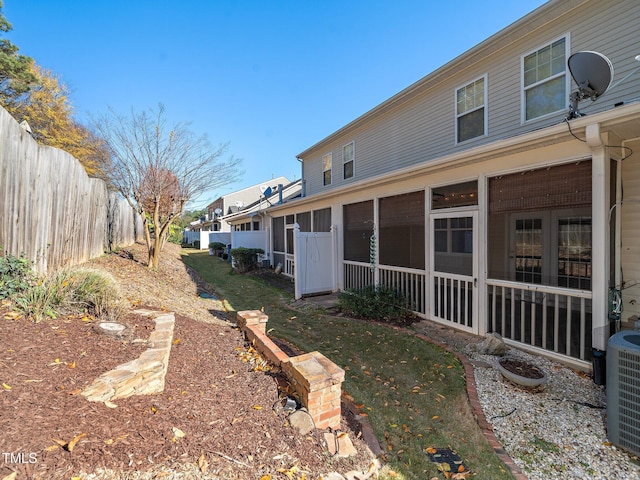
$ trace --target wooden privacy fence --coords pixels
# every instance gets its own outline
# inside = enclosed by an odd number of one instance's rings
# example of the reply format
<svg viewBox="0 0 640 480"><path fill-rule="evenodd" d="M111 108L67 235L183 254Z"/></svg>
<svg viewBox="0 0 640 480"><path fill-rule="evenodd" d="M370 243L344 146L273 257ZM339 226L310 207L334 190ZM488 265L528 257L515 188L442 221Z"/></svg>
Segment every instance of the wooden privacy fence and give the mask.
<svg viewBox="0 0 640 480"><path fill-rule="evenodd" d="M79 264L96 257L113 248L133 244L142 235L142 221L125 200L108 191L104 181L88 177L82 166L73 156L59 149L39 145L13 118L7 111L0 107L0 250L3 255L10 254L16 256L23 254L32 261L36 270L45 273L63 266Z"/></svg>

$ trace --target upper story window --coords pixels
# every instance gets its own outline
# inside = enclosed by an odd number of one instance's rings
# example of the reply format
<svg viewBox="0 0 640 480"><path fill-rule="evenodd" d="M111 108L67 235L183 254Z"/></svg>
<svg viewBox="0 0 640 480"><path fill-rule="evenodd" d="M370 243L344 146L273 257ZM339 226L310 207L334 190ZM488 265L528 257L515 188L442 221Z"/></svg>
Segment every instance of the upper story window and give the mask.
<svg viewBox="0 0 640 480"><path fill-rule="evenodd" d="M354 174L354 169L355 151L354 142L351 142L343 146L343 178L345 179L352 178Z"/></svg>
<svg viewBox="0 0 640 480"><path fill-rule="evenodd" d="M526 55L522 58L523 102L523 119L526 121L564 110L567 106L568 78L566 72L568 45L567 37L563 37L533 52Z"/></svg>
<svg viewBox="0 0 640 480"><path fill-rule="evenodd" d="M323 185L330 185L332 180L332 154L330 153L322 156L323 174Z"/></svg>
<svg viewBox="0 0 640 480"><path fill-rule="evenodd" d="M477 137L482 136L486 134L486 108L485 104L486 94L486 77L482 77L469 84L457 89L456 94L456 141L459 143Z"/></svg>

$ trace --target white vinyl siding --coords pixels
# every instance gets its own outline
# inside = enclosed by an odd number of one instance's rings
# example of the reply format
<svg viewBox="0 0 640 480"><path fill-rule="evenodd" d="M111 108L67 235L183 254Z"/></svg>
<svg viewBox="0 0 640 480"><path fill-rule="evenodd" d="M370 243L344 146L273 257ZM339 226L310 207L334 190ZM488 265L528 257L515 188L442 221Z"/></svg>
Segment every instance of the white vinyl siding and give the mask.
<svg viewBox="0 0 640 480"><path fill-rule="evenodd" d="M466 85L457 89L455 94L456 108L456 142L458 143L478 137L483 136L487 134L486 84L486 75Z"/></svg>
<svg viewBox="0 0 640 480"><path fill-rule="evenodd" d="M566 110L568 103L568 94L569 76L567 72L567 61L569 49L568 35L554 41L527 54L522 57L522 73L523 91L522 96L524 122Z"/></svg>
<svg viewBox="0 0 640 480"><path fill-rule="evenodd" d="M622 185L624 192L621 209L621 263L623 267L623 296L623 312L622 317L624 321L634 315L640 316L640 243L638 239L640 235L640 157L634 155L622 162ZM636 151L640 151L640 142L628 144ZM635 327L632 323L629 327Z"/></svg>
<svg viewBox="0 0 640 480"><path fill-rule="evenodd" d="M617 77L622 78L636 68L637 42L633 35L611 35L610 28L603 32L601 25L615 25L615 31L636 31L640 26L640 2L612 0L604 2L589 1L589 10L577 8L564 15L557 16L535 29L524 28L503 40L503 47L487 54L481 49L461 73L448 71L456 62L445 65L442 72L436 71L434 80L417 91L415 85L399 93L391 104L373 105L378 111L364 119L355 119L333 134L302 154L307 196L322 192L330 188L339 188L352 179L345 180L340 172L332 176L331 187L323 187L322 156L330 152L342 165L342 147L352 140L357 147L357 177L359 181L440 158L459 151L523 134L562 122L568 110L569 79L564 106L559 112L524 123L522 64L523 58L558 39L566 38L572 51L597 50L607 55L613 63ZM485 108L488 112L485 136L476 138L470 142L456 143L456 103L452 99L457 89L484 75L486 89ZM615 103L640 97L635 75L593 103L584 102L580 109L588 115L611 109Z"/></svg>

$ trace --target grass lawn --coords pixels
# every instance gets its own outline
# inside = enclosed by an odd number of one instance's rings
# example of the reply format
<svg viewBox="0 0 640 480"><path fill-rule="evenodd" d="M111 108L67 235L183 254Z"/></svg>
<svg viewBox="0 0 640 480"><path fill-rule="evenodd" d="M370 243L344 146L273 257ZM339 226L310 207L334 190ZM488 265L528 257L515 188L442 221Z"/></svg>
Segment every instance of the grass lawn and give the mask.
<svg viewBox="0 0 640 480"><path fill-rule="evenodd" d="M295 311L287 306L292 299L291 295L273 287L255 276L235 274L227 262L205 252L183 249L183 261L198 271L200 275L234 311L263 309L270 318L267 327L269 334L287 341L308 352L317 350L346 370L343 388L368 417L392 470L398 474L395 478L422 479L436 477L443 478L425 452L426 447L450 448L456 451L476 478L501 480L513 478L485 440L470 411L466 395L463 367L455 356L441 348L401 331L364 321L326 315L316 310Z"/></svg>

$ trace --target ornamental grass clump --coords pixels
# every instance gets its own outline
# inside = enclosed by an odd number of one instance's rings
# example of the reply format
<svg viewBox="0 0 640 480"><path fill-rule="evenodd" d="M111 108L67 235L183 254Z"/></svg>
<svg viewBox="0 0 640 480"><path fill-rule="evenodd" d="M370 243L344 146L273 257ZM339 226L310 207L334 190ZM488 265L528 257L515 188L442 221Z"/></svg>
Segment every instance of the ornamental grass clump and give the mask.
<svg viewBox="0 0 640 480"><path fill-rule="evenodd" d="M18 296L15 300L18 307L23 313L38 322L46 317L55 318L63 314L84 313L114 320L121 316L124 311L117 282L112 275L104 271L83 267L73 267L60 270L46 277Z"/></svg>

